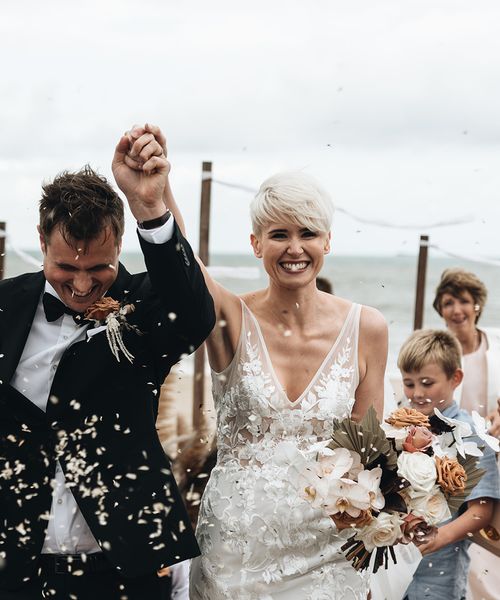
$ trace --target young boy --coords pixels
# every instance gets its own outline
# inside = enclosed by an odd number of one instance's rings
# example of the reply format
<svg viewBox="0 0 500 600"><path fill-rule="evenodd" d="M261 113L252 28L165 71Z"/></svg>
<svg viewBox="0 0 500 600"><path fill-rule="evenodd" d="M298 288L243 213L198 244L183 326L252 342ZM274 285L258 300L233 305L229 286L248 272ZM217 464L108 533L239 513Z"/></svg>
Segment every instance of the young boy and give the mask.
<svg viewBox="0 0 500 600"><path fill-rule="evenodd" d="M494 453L487 446L483 448L484 455L479 460L479 464L486 472L453 519L441 523L434 541L418 546L424 557L419 565L404 598L410 600L465 600L467 576L470 561L467 550L470 544L470 535L488 525L493 513L494 503L500 496L498 473ZM411 335L402 347L398 359L398 366L402 375L405 394L412 408L432 417L436 407L447 417L467 422L472 425L472 420L468 413L460 409L453 399L453 394L463 377L460 346L455 337L447 331L435 330L420 330ZM474 438L480 447L486 444Z"/></svg>

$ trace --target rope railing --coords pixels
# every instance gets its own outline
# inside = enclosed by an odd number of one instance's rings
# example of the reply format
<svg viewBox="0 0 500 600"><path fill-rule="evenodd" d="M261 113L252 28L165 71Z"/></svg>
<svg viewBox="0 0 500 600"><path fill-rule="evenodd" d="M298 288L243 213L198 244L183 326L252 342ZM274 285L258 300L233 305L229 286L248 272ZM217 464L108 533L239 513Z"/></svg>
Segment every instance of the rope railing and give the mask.
<svg viewBox="0 0 500 600"><path fill-rule="evenodd" d="M427 229L452 226L461 225L473 222L476 218L472 215L467 215L455 219L430 223L394 223L377 219L370 219L362 217L340 206L335 205L335 210L340 213L343 214L356 221L364 224L387 228L400 229L412 229L421 231ZM254 188L244 185L213 178L210 173L203 173L202 180L209 180L221 186L239 190L252 194L256 194L258 190Z"/></svg>
<svg viewBox="0 0 500 600"><path fill-rule="evenodd" d="M474 216L468 215L449 220L427 223L395 223L383 220L362 217L340 206L335 206L336 211L358 222L368 225L396 229L412 229L421 231L436 228L454 226L470 223L476 220ZM208 267L214 277L219 278L259 279L259 270L255 267L237 267L212 266ZM493 266L500 266L500 260L483 257L466 255L454 252L435 244L428 244L428 247L438 251L450 257ZM32 266L41 267L41 261L20 249L13 243L5 231L0 230L0 237L5 237L7 248L13 252L21 259ZM210 172L203 172L202 177L203 182L209 180L214 184L252 194L257 194L257 189L241 184L213 178Z"/></svg>
<svg viewBox="0 0 500 600"><path fill-rule="evenodd" d="M450 251L438 245L434 244L427 244L428 247L438 251L452 258L493 266L500 267L500 260L496 260L496 259L478 256L467 255Z"/></svg>
<svg viewBox="0 0 500 600"><path fill-rule="evenodd" d="M4 231L0 229L0 237L5 238L6 248L10 250L16 254L20 258L25 262L29 264L38 268L42 267L41 261L32 256L28 253L20 249L12 243L10 236Z"/></svg>
<svg viewBox="0 0 500 600"><path fill-rule="evenodd" d="M210 265L207 268L210 274L217 279L228 278L250 280L259 279L260 273L258 267L243 267ZM10 237L4 231L0 230L0 237L5 237L7 248L15 254L22 260L27 263L40 269L42 266L42 259L38 260L30 254L18 248L11 242Z"/></svg>

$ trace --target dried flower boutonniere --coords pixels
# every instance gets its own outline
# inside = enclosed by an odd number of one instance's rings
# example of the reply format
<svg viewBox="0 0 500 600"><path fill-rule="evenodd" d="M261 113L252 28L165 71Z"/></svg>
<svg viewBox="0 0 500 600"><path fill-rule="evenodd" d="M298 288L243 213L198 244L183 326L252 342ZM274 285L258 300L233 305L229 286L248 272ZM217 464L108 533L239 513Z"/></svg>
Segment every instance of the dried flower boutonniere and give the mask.
<svg viewBox="0 0 500 600"><path fill-rule="evenodd" d="M133 330L140 334L140 330L135 326L127 322L126 316L135 310L134 304L122 304L116 300L110 297L104 297L91 305L84 314L84 319L89 320L94 322L95 326L102 325L106 325L106 334L110 348L117 361L120 362L120 350L131 364L134 357L125 346L123 341L122 332L124 329Z"/></svg>

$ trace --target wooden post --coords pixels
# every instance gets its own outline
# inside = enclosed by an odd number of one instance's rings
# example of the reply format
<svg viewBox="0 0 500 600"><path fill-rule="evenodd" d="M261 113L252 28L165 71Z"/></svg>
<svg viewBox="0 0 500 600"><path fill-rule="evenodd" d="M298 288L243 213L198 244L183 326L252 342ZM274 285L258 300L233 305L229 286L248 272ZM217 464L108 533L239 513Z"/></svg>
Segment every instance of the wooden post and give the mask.
<svg viewBox="0 0 500 600"><path fill-rule="evenodd" d="M5 242L6 222L0 222L0 280L4 279L5 259Z"/></svg>
<svg viewBox="0 0 500 600"><path fill-rule="evenodd" d="M428 252L429 236L425 235L420 235L420 241L416 288L415 310L414 317L414 330L421 329L423 325L424 308L426 279L427 261Z"/></svg>
<svg viewBox="0 0 500 600"><path fill-rule="evenodd" d="M203 263L207 266L209 265L209 243L210 213L212 173L212 162L202 162L202 179L200 209L199 244L199 256ZM193 401L193 429L196 431L199 427L201 420L201 412L204 402L204 376L205 354L205 345L203 344L196 350L194 360Z"/></svg>

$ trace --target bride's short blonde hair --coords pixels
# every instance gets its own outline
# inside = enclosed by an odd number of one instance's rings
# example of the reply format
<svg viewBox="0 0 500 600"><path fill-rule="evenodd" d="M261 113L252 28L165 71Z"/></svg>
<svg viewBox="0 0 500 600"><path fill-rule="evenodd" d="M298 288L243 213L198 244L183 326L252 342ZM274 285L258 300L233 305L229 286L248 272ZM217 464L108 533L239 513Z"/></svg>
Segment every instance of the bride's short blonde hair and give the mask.
<svg viewBox="0 0 500 600"><path fill-rule="evenodd" d="M313 177L301 171L294 171L275 174L264 181L250 206L250 212L253 232L257 237L262 233L263 229L274 223L290 223L320 233L329 233L331 229L334 207L330 195Z"/></svg>

